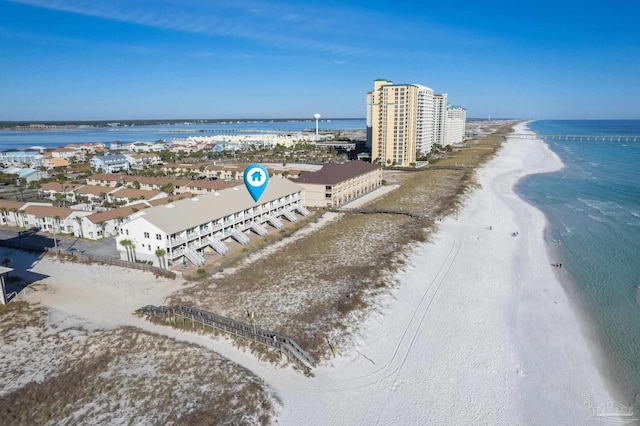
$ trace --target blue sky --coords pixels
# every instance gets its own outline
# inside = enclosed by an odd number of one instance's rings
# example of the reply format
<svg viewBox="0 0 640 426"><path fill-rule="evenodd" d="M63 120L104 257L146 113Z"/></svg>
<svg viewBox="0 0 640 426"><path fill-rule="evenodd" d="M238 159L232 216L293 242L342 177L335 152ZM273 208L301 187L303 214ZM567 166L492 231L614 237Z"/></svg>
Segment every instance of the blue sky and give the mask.
<svg viewBox="0 0 640 426"><path fill-rule="evenodd" d="M0 120L69 120L171 118L309 118L317 111L325 117L365 117L365 92L372 89L374 79L383 78L399 83L421 83L449 96L449 102L467 107L469 117L570 118L640 118L640 31L637 19L640 8L635 0L583 1L466 1L329 1L316 2L245 0L0 0Z"/></svg>

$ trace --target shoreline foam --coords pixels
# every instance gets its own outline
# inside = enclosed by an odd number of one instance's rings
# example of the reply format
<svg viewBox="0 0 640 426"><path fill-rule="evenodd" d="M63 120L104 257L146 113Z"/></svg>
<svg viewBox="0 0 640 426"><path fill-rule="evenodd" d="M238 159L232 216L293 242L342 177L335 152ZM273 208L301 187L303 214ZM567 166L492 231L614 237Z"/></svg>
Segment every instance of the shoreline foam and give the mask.
<svg viewBox="0 0 640 426"><path fill-rule="evenodd" d="M555 270L556 278L569 297L570 305L577 317L584 335L588 342L610 395L617 401L624 403L629 397L624 390L624 386L618 378L618 373L611 354L605 347L604 339L586 308L584 295L580 292L578 283L566 268ZM550 261L554 262L563 259L562 251L552 238L551 225L547 219L544 231L544 241ZM559 156L543 141L545 148L555 156L562 165L558 170L566 167ZM540 211L538 207L526 200L526 196L517 192L523 200ZM534 133L527 127L528 132Z"/></svg>

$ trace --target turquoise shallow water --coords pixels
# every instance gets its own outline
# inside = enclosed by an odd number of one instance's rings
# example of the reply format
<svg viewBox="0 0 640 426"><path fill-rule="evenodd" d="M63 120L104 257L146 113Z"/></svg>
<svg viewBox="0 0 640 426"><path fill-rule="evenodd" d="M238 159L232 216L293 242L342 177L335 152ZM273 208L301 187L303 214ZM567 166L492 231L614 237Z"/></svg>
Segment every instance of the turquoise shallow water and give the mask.
<svg viewBox="0 0 640 426"><path fill-rule="evenodd" d="M519 182L517 191L544 212L550 224L549 232L565 269L571 276L586 312L592 319L599 334L606 354L611 361L628 400L620 403L635 403L636 412L640 412L640 143L590 143L547 141L549 147L559 155L565 165L564 169L553 173L528 176ZM544 120L530 123L529 128L538 133L640 135L640 120L620 120L558 121Z"/></svg>

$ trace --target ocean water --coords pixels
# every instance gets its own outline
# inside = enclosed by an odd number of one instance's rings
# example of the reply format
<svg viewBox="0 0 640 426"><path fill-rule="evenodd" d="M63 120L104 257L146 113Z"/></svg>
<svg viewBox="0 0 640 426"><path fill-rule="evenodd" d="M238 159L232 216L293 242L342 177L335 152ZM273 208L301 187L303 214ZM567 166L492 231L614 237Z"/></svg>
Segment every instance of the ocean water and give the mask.
<svg viewBox="0 0 640 426"><path fill-rule="evenodd" d="M559 155L565 165L562 170L552 173L528 176L520 181L517 188L518 192L544 212L550 224L549 237L557 248L559 259L571 277L578 294L574 295L594 324L607 356L611 361L627 400L618 402L628 405L635 404L635 413L640 414L640 137L637 143L601 143L546 141L550 148ZM530 123L529 128L539 134L593 134L640 135L640 120L574 121L541 120Z"/></svg>
<svg viewBox="0 0 640 426"><path fill-rule="evenodd" d="M169 140L173 138L183 138L191 136L213 136L228 133L294 132L315 130L315 120L290 120L286 121L254 120L200 124L175 124L123 127L95 127L83 126L61 130L26 131L0 130L0 151L10 149L38 146L52 148L72 144L100 142L108 143L118 141L125 143L143 141ZM366 128L366 123L364 119L333 119L319 121L319 130L357 130Z"/></svg>

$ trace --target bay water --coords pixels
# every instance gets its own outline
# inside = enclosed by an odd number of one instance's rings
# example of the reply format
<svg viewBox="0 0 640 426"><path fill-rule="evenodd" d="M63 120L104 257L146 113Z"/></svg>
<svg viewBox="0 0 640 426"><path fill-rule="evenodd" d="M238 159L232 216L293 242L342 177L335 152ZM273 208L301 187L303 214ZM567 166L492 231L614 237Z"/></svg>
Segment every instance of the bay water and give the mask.
<svg viewBox="0 0 640 426"><path fill-rule="evenodd" d="M86 126L80 126L56 130L20 131L5 129L0 129L0 150L23 148L29 148L35 146L47 148L54 148L72 144L102 142L108 144L115 141L124 143L139 142L147 142L194 136L214 136L228 134L285 133L292 133L306 131L315 131L315 120L255 120L233 121L210 123L189 123L106 127ZM319 131L352 130L362 130L366 128L366 123L364 119L322 119L319 123Z"/></svg>

